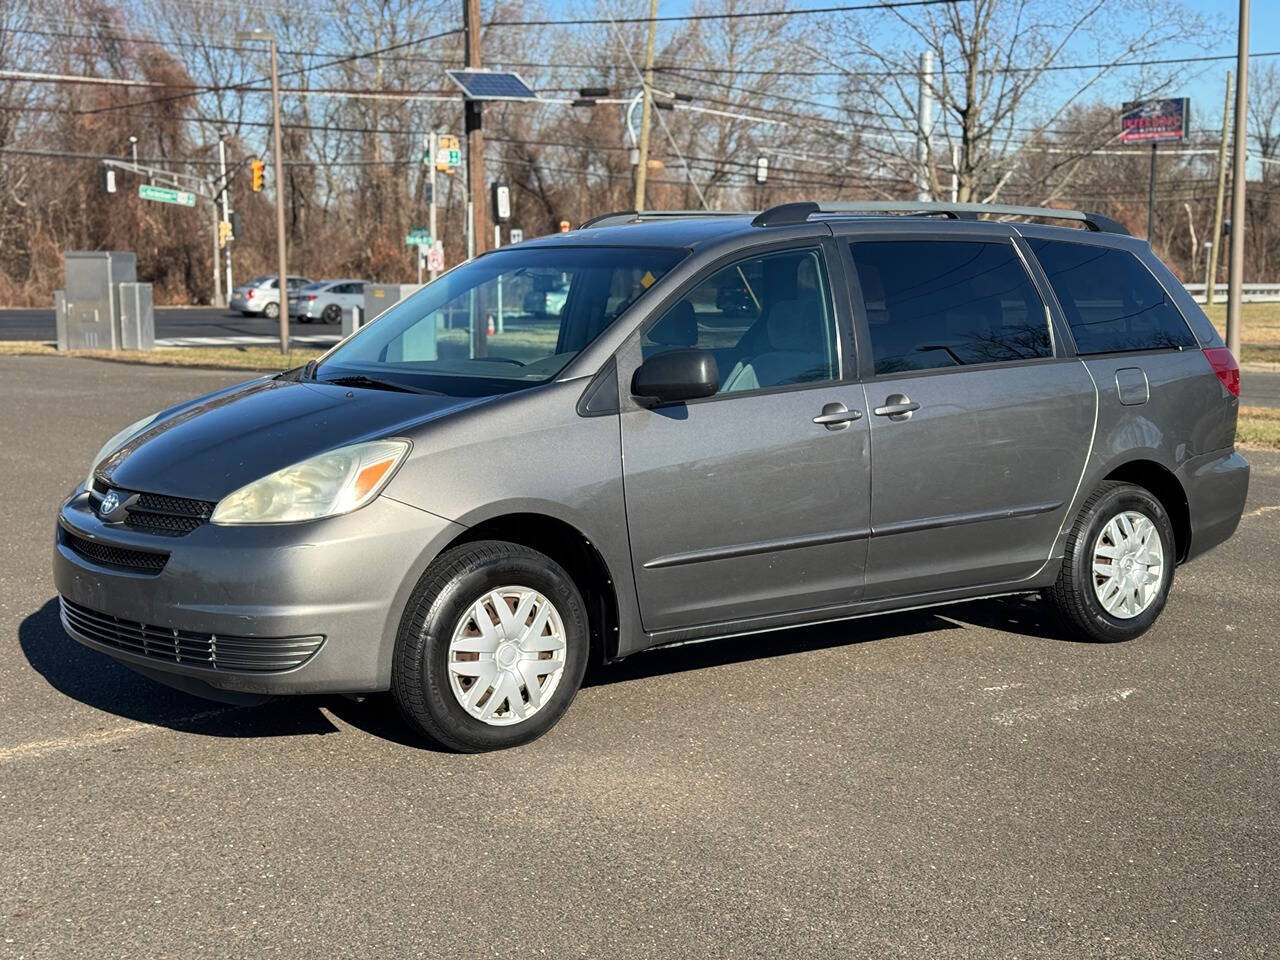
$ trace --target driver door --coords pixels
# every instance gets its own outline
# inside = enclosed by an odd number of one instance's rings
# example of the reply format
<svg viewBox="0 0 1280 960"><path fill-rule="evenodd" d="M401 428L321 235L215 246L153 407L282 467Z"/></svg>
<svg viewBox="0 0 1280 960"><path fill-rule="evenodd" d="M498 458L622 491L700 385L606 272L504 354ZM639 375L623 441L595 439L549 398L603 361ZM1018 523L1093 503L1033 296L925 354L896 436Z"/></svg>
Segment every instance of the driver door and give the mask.
<svg viewBox="0 0 1280 960"><path fill-rule="evenodd" d="M861 594L869 530L869 437L862 386L848 378L847 302L832 295L830 244L815 238L722 263L696 279L639 332L620 354L621 426L626 514L643 626L652 632L730 624L735 621L843 605ZM663 351L691 347L712 351L720 371L720 392L704 399L651 408L638 405L627 389L640 362ZM827 425L814 419L841 409L846 413Z"/></svg>

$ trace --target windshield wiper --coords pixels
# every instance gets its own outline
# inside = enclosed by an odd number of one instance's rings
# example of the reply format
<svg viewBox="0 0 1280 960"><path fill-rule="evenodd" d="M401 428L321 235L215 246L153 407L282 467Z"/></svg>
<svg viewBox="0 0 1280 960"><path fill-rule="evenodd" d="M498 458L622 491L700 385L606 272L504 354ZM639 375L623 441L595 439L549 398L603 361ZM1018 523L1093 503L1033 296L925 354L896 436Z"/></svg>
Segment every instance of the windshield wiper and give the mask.
<svg viewBox="0 0 1280 960"><path fill-rule="evenodd" d="M362 374L356 374L337 377L319 382L337 385L354 386L436 396L446 396L443 392L413 386L390 380L370 377Z"/></svg>

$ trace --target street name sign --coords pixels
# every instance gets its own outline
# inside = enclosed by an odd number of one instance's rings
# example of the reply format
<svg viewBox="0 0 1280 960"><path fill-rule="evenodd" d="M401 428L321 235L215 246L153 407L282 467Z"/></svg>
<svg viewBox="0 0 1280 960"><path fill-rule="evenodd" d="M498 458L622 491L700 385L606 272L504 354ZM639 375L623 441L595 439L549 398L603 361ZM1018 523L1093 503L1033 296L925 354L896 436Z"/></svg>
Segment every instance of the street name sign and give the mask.
<svg viewBox="0 0 1280 960"><path fill-rule="evenodd" d="M194 207L196 199L195 193L147 184L140 184L138 190L139 196L145 200L181 205L189 207Z"/></svg>

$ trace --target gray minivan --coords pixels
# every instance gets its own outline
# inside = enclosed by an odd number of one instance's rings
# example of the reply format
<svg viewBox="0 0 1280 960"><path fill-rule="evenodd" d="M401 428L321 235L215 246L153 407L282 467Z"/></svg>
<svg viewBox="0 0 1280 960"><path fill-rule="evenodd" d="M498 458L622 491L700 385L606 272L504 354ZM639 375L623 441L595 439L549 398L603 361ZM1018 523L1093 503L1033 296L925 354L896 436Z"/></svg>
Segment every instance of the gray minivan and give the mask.
<svg viewBox="0 0 1280 960"><path fill-rule="evenodd" d="M75 639L161 681L213 699L249 702L275 694L391 692L407 721L435 743L466 752L511 746L541 735L567 710L591 658L610 661L650 648L1002 594L1042 593L1071 635L1104 642L1137 638L1160 616L1177 566L1227 539L1241 518L1250 467L1234 449L1239 370L1204 314L1150 248L1104 217L1070 211L966 205L798 203L746 215L613 214L566 233L485 254L449 272L306 366L219 391L133 423L107 442L59 514L54 564L64 626ZM557 313L523 309L531 293L566 287Z"/></svg>

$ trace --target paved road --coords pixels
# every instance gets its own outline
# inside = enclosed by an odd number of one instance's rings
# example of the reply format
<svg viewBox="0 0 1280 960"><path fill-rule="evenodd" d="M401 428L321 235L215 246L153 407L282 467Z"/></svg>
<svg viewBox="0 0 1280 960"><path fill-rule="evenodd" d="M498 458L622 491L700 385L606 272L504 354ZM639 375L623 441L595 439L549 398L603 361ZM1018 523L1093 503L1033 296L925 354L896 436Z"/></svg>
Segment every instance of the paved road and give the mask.
<svg viewBox="0 0 1280 960"><path fill-rule="evenodd" d="M1280 407L1280 370L1262 370L1249 367L1242 370L1241 393L1241 403L1252 406Z"/></svg>
<svg viewBox="0 0 1280 960"><path fill-rule="evenodd" d="M245 317L238 312L211 308L156 308L156 338L257 337L278 337L278 322L258 316ZM53 340L56 336L54 312L50 309L0 309L0 340ZM290 327L291 337L328 336L335 339L340 332L337 325L292 323Z"/></svg>
<svg viewBox="0 0 1280 960"><path fill-rule="evenodd" d="M1181 571L1160 626L1135 643L1099 647L1056 639L1035 601L990 601L641 655L598 675L551 734L525 749L472 758L438 754L410 743L380 701L294 700L253 709L224 709L162 688L67 640L58 625L48 567L53 512L105 435L144 412L229 380L229 375L34 358L0 358L0 722L0 957L289 956L715 958L735 957L1262 957L1280 952L1280 648L1274 607L1280 592L1280 456L1257 454L1249 509L1236 539Z"/></svg>

